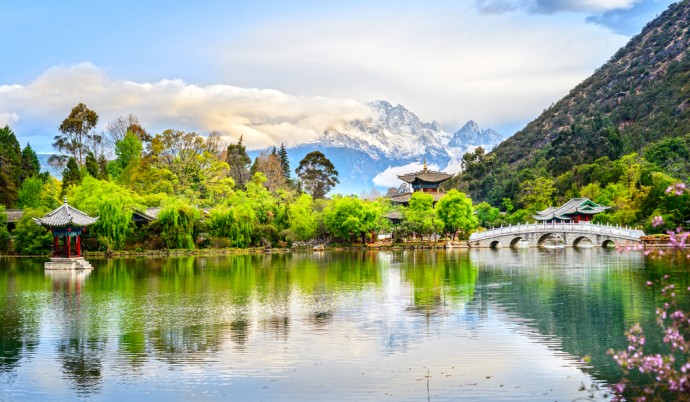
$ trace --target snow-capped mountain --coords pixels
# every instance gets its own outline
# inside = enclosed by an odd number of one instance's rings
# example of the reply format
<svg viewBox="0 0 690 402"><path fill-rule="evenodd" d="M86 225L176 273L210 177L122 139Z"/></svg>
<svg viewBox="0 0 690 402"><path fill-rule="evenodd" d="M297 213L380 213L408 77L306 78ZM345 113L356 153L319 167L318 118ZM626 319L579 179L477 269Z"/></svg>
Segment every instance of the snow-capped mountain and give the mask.
<svg viewBox="0 0 690 402"><path fill-rule="evenodd" d="M457 173L462 155L478 146L482 146L487 150L498 144L503 138L492 129L481 129L474 121L470 121L454 134L445 131L437 122L423 122L413 113L401 105L393 106L388 101L379 100L369 104L373 111L373 117L361 120L342 121L324 132L322 137L312 142L288 150L291 166L296 166L307 153L317 149L324 153L334 164L339 173L340 184L335 188L335 192L348 193L357 193L371 189L374 185L372 179L382 172L395 167L425 161L429 164L449 173Z"/></svg>
<svg viewBox="0 0 690 402"><path fill-rule="evenodd" d="M473 120L470 120L459 130L453 134L448 144L449 147L463 147L465 148L469 146L487 146L490 148L498 144L503 140L502 136L492 129L486 129L482 130Z"/></svg>

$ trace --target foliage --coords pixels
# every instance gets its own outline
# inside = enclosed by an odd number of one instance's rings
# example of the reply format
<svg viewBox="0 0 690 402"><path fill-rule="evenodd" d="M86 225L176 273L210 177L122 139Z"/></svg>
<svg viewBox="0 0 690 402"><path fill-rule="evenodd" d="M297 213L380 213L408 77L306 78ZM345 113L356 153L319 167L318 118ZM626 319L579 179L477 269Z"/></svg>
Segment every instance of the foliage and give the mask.
<svg viewBox="0 0 690 402"><path fill-rule="evenodd" d="M261 172L266 179L263 184L270 192L275 193L280 189L287 189L287 181L284 173L284 169L281 161L278 155L275 153L270 154L263 151L257 158L253 167L256 173Z"/></svg>
<svg viewBox="0 0 690 402"><path fill-rule="evenodd" d="M328 205L323 212L324 216L324 221L329 233L342 239L346 239L351 238L354 242L354 237L360 235L364 244L366 235L370 231L377 229L377 222L379 217L377 208L371 206L370 204L355 197L350 197L336 196Z"/></svg>
<svg viewBox="0 0 690 402"><path fill-rule="evenodd" d="M244 137L240 136L238 143L228 145L226 152L226 156L225 160L229 167L229 173L235 182L236 186L240 189L244 189L246 184L250 180L249 167L251 161L242 142Z"/></svg>
<svg viewBox="0 0 690 402"><path fill-rule="evenodd" d="M404 212L404 218L408 221L410 230L420 233L423 235L429 235L433 233L441 232L445 226L444 222L438 218L433 208L433 195L421 192L414 192L410 198L409 207Z"/></svg>
<svg viewBox="0 0 690 402"><path fill-rule="evenodd" d="M68 199L72 205L86 213L99 219L91 228L97 235L100 243L108 249L120 250L124 248L127 240L133 234L132 209L141 209L141 199L129 190L109 181L101 180L86 176L80 186L71 189L68 193Z"/></svg>
<svg viewBox="0 0 690 402"><path fill-rule="evenodd" d="M465 236L471 230L477 227L478 222L477 218L474 214L474 210L472 204L472 200L462 193L455 190L451 190L440 199L435 207L438 218L443 222L446 232L451 233L454 240L456 232L461 231Z"/></svg>
<svg viewBox="0 0 690 402"><path fill-rule="evenodd" d="M14 133L8 126L0 129L0 204L4 205L8 207L13 207L17 201L18 193L21 182L21 149Z"/></svg>
<svg viewBox="0 0 690 402"><path fill-rule="evenodd" d="M63 192L67 192L70 188L74 186L78 186L81 182L82 178L81 173L79 167L75 158L70 157L67 163L67 165L63 173L63 177L62 186Z"/></svg>
<svg viewBox="0 0 690 402"><path fill-rule="evenodd" d="M130 169L138 163L142 156L143 146L141 140L131 131L127 131L123 138L115 143L115 150L116 158L112 163L111 170L117 178L122 175L122 172ZM127 176L121 181L128 182L129 176L128 172L124 175Z"/></svg>
<svg viewBox="0 0 690 402"><path fill-rule="evenodd" d="M102 179L100 172L98 162L93 152L89 151L86 156L85 161L85 168L87 172L90 176L98 179Z"/></svg>
<svg viewBox="0 0 690 402"><path fill-rule="evenodd" d="M492 226L497 226L498 220L500 216L500 209L493 207L487 202L482 202L476 206L477 217L479 225L485 228Z"/></svg>
<svg viewBox="0 0 690 402"><path fill-rule="evenodd" d="M157 221L161 229L161 237L167 248L176 249L195 249L195 240L198 234L201 215L198 209L180 200L173 200L163 207L159 214Z"/></svg>
<svg viewBox="0 0 690 402"><path fill-rule="evenodd" d="M518 200L519 204L524 208L530 209L533 212L545 209L552 203L551 197L555 190L553 180L544 177L540 177L533 180L527 180L520 184L520 192Z"/></svg>
<svg viewBox="0 0 690 402"><path fill-rule="evenodd" d="M88 142L92 140L95 135L92 131L97 124L99 118L97 113L90 109L84 103L78 103L71 111L68 117L63 120L59 127L60 134L55 136L53 146L59 153L66 154L72 157L77 161L79 165L83 165L84 160L83 156L86 154Z"/></svg>
<svg viewBox="0 0 690 402"><path fill-rule="evenodd" d="M8 217L5 211L5 205L0 205L0 252L6 252L9 247L9 241L10 237L7 228Z"/></svg>
<svg viewBox="0 0 690 402"><path fill-rule="evenodd" d="M208 225L212 234L229 239L231 246L244 248L249 246L252 242L252 235L256 222L256 218L253 210L249 204L238 204L231 206L222 205L211 209Z"/></svg>
<svg viewBox="0 0 690 402"><path fill-rule="evenodd" d="M286 180L290 180L290 168L288 154L285 146L282 142L280 148L278 152L278 156L283 170L283 174Z"/></svg>
<svg viewBox="0 0 690 402"><path fill-rule="evenodd" d="M316 233L318 219L317 215L314 211L314 205L312 197L307 194L302 194L297 200L289 205L289 226L296 236L296 240L302 241L314 238Z"/></svg>
<svg viewBox="0 0 690 402"><path fill-rule="evenodd" d="M19 192L17 207L21 208L39 208L41 205L41 194L43 190L44 182L38 177L34 176L26 180L25 180Z"/></svg>
<svg viewBox="0 0 690 402"><path fill-rule="evenodd" d="M21 165L20 180L22 183L26 180L32 177L40 175L40 168L41 170L40 162L36 154L28 143L27 144L22 151L21 158Z"/></svg>
<svg viewBox="0 0 690 402"><path fill-rule="evenodd" d="M13 247L16 252L22 255L44 255L50 253L52 249L53 236L50 230L35 223L32 219L43 217L49 210L45 208L25 208L22 217L17 223L15 228L12 233L13 235Z"/></svg>
<svg viewBox="0 0 690 402"><path fill-rule="evenodd" d="M318 151L312 151L305 156L300 162L295 171L302 183L304 189L315 199L324 198L333 186L339 182L337 178L338 173L331 161L322 153Z"/></svg>

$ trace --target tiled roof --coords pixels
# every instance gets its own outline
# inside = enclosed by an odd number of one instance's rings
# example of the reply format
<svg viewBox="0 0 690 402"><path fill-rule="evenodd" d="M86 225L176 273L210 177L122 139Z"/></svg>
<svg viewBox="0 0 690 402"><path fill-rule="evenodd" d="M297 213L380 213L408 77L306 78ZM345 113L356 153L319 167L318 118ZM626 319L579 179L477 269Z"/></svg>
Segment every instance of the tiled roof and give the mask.
<svg viewBox="0 0 690 402"><path fill-rule="evenodd" d="M593 215L605 211L611 207L600 205L586 198L574 198L559 207L550 207L542 211L537 212L533 217L538 220L550 220L556 218L556 219L567 220L571 219L568 215L577 213Z"/></svg>
<svg viewBox="0 0 690 402"><path fill-rule="evenodd" d="M23 210L19 209L6 209L5 211L6 215L7 213L8 223L15 223L19 221L22 218L23 214Z"/></svg>
<svg viewBox="0 0 690 402"><path fill-rule="evenodd" d="M435 183L438 182L442 182L451 178L453 175L442 172L431 171L425 170L421 170L423 171L397 176L402 180L408 183L413 183L417 178L422 181Z"/></svg>
<svg viewBox="0 0 690 402"><path fill-rule="evenodd" d="M408 193L404 194L392 197L390 199L392 202L401 204L405 203L409 203L409 201L413 193ZM432 201L437 202L438 202L440 198L444 196L447 193L443 192L427 192L424 194L429 194L433 196L434 200Z"/></svg>
<svg viewBox="0 0 690 402"><path fill-rule="evenodd" d="M34 218L35 222L40 225L50 227L58 227L70 225L83 226L87 226L95 223L98 219L98 217L94 218L90 217L84 213L68 205L66 199L64 204L42 218Z"/></svg>

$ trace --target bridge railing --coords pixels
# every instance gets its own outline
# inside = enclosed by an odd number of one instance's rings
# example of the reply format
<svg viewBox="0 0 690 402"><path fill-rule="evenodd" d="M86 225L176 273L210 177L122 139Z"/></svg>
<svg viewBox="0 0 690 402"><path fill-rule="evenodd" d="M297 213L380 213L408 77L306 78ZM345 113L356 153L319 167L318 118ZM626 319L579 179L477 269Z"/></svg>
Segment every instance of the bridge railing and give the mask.
<svg viewBox="0 0 690 402"><path fill-rule="evenodd" d="M573 232L591 234L599 234L634 240L638 240L645 233L637 229L619 226L604 225L590 222L568 223L533 223L504 226L487 230L482 232L477 232L470 235L470 241L477 241L512 234L525 234L533 232Z"/></svg>

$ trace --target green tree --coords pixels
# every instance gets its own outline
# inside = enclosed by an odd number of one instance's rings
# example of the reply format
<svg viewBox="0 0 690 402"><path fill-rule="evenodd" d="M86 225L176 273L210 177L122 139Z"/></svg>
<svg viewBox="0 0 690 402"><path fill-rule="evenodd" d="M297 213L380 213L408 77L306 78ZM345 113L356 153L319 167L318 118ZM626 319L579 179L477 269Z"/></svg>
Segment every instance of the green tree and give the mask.
<svg viewBox="0 0 690 402"><path fill-rule="evenodd" d="M17 222L16 227L13 231L13 247L16 253L23 255L45 255L50 253L52 249L52 245L53 237L51 231L35 223L32 218L39 218L44 216L49 211L44 208L25 208L21 219Z"/></svg>
<svg viewBox="0 0 690 402"><path fill-rule="evenodd" d="M243 203L229 206L227 205L221 205L216 207L211 210L208 224L211 232L213 235L227 238L230 242L230 246L235 247L245 248L251 245L253 232L256 222L256 218L254 210L247 203Z"/></svg>
<svg viewBox="0 0 690 402"><path fill-rule="evenodd" d="M82 179L81 174L79 167L75 158L70 157L67 163L67 165L63 173L63 178L62 185L63 193L66 193L71 187L80 185Z"/></svg>
<svg viewBox="0 0 690 402"><path fill-rule="evenodd" d="M375 229L378 218L377 214L377 209L372 207L365 202L355 197L348 197L336 196L328 205L323 212L326 226L330 233L343 239L351 238L354 243L354 236L361 236L362 243L366 243L366 234Z"/></svg>
<svg viewBox="0 0 690 402"><path fill-rule="evenodd" d="M315 199L323 198L333 186L339 182L337 178L338 173L331 161L322 153L318 151L312 151L305 156L300 162L296 172L302 183L304 189Z"/></svg>
<svg viewBox="0 0 690 402"><path fill-rule="evenodd" d="M38 176L33 176L24 181L20 190L17 205L20 208L39 208L41 205L41 194L43 190L44 182Z"/></svg>
<svg viewBox="0 0 690 402"><path fill-rule="evenodd" d="M167 248L174 249L195 249L195 240L198 235L200 219L201 215L199 210L181 200L173 200L161 209L157 221L161 229L161 237Z"/></svg>
<svg viewBox="0 0 690 402"><path fill-rule="evenodd" d="M28 143L27 144L22 151L21 158L21 165L20 180L22 183L26 180L34 176L39 176L41 167L40 162L36 154Z"/></svg>
<svg viewBox="0 0 690 402"><path fill-rule="evenodd" d="M289 226L296 236L297 240L306 240L314 238L316 233L318 218L314 210L314 205L312 197L307 194L302 194L297 200L289 205Z"/></svg>
<svg viewBox="0 0 690 402"><path fill-rule="evenodd" d="M286 180L290 180L290 170L289 159L287 151L285 146L282 142L281 145L279 152L278 150L278 154L283 171L284 176Z"/></svg>
<svg viewBox="0 0 690 402"><path fill-rule="evenodd" d="M229 166L230 171L230 175L233 179L237 188L244 189L246 184L250 178L249 168L251 161L243 144L243 138L241 135L237 143L228 145L226 152L226 161Z"/></svg>
<svg viewBox="0 0 690 402"><path fill-rule="evenodd" d="M115 143L116 163L121 170L125 169L133 163L135 163L142 157L143 147L141 140L131 131L127 131L123 139Z"/></svg>
<svg viewBox="0 0 690 402"><path fill-rule="evenodd" d="M120 250L124 248L127 240L132 236L134 227L132 216L133 209L142 209L141 199L128 189L111 182L86 176L80 185L71 189L68 194L68 198L75 207L92 216L99 216L98 220L91 229L98 237L99 242L109 250Z"/></svg>
<svg viewBox="0 0 690 402"><path fill-rule="evenodd" d="M4 205L8 207L12 207L16 204L21 180L21 149L14 133L8 126L0 129L0 204Z"/></svg>
<svg viewBox="0 0 690 402"><path fill-rule="evenodd" d="M500 215L499 209L491 206L488 202L482 202L476 206L477 218L480 225L483 227L495 226L496 221Z"/></svg>
<svg viewBox="0 0 690 402"><path fill-rule="evenodd" d="M66 154L74 158L80 166L84 164L84 159L88 146L88 142L92 140L94 135L92 131L98 123L99 115L82 103L78 103L71 111L68 117L64 119L59 128L60 134L55 136L53 146L59 153Z"/></svg>
<svg viewBox="0 0 690 402"><path fill-rule="evenodd" d="M533 180L525 180L520 186L519 202L523 207L533 212L542 210L548 207L552 201L552 196L555 190L553 180L545 177L539 177Z"/></svg>
<svg viewBox="0 0 690 402"><path fill-rule="evenodd" d="M403 211L404 218L412 231L425 235L430 235L444 230L444 223L436 214L433 208L433 195L422 192L415 192L410 196L409 207Z"/></svg>
<svg viewBox="0 0 690 402"><path fill-rule="evenodd" d="M458 231L462 231L465 235L471 230L477 227L478 222L473 209L472 200L463 193L456 190L451 190L439 199L435 209L438 216L443 223L447 233L452 233L452 239L455 240L455 235Z"/></svg>
<svg viewBox="0 0 690 402"><path fill-rule="evenodd" d="M86 156L85 161L85 167L87 172L90 176L95 178L100 179L100 172L98 163L96 158L93 152L89 151Z"/></svg>
<svg viewBox="0 0 690 402"><path fill-rule="evenodd" d="M8 218L7 214L4 209L6 209L4 205L0 205L0 252L6 252L9 248L9 244L10 236L7 228Z"/></svg>

